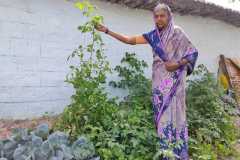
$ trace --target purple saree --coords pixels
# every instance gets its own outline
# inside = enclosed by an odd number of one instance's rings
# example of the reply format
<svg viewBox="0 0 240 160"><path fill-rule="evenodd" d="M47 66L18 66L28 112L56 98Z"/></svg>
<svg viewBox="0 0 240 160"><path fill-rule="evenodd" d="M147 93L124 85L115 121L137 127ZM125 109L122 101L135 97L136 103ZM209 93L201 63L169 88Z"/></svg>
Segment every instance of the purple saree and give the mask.
<svg viewBox="0 0 240 160"><path fill-rule="evenodd" d="M143 34L144 37L152 47L153 56L152 73L152 100L154 116L154 120L158 136L159 136L161 149L166 149L169 142L175 143L181 141L182 143L180 148L174 148L173 152L176 154L176 159L185 160L189 160L188 149L188 130L186 116L185 92L186 80L186 76L190 75L193 70L198 56L198 52L181 28L173 25L173 21L171 16L167 27L163 30L156 28L149 32ZM186 65L179 68L174 72L170 72L166 70L164 62L169 61L177 61L183 58L185 58L190 62ZM168 158L164 158L164 160L168 160Z"/></svg>

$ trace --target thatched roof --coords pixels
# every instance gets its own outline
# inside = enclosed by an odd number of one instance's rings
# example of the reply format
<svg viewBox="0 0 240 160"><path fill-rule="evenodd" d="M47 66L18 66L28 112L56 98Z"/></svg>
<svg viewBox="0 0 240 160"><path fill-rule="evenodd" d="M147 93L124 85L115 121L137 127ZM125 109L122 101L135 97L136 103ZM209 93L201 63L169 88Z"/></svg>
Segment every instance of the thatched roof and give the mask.
<svg viewBox="0 0 240 160"><path fill-rule="evenodd" d="M219 64L218 76L221 84L226 84L226 88L234 91L235 95L235 97L240 107L240 58L228 58L223 55L220 55Z"/></svg>
<svg viewBox="0 0 240 160"><path fill-rule="evenodd" d="M107 2L122 4L132 8L139 8L143 9L152 10L156 4L160 2L168 4L171 8L173 12L176 12L182 15L186 15L186 14L190 15L206 17L210 17L215 19L220 20L238 27L240 27L240 12L231 9L225 8L222 7L212 3L208 3L203 1L203 0L199 1L193 0L101 0L104 1L109 1Z"/></svg>

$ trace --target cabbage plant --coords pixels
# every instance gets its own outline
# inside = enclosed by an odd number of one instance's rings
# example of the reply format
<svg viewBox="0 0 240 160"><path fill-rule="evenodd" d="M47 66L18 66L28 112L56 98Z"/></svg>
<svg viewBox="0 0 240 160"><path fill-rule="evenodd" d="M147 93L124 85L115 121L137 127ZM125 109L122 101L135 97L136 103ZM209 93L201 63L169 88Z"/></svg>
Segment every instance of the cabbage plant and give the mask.
<svg viewBox="0 0 240 160"><path fill-rule="evenodd" d="M17 128L12 130L11 136L5 139L0 140L0 160L101 160L96 154L94 146L92 142L88 140L85 136L80 135L77 140L71 143L67 134L63 132L57 131L50 134L49 131L49 127L47 123L43 123L37 126L35 130L31 131L26 128Z"/></svg>

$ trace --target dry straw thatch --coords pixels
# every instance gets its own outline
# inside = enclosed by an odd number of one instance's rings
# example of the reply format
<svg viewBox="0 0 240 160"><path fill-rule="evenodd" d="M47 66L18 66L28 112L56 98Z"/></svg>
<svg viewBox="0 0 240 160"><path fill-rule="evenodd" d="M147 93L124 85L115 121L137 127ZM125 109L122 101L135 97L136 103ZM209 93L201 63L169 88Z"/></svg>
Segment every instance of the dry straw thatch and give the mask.
<svg viewBox="0 0 240 160"><path fill-rule="evenodd" d="M209 17L226 22L227 23L233 25L237 27L240 27L240 12L231 9L225 8L222 7L212 3L208 3L203 1L204 0L199 1L193 0L100 0L103 1L108 1L108 2L121 4L132 8L136 8L143 9L152 10L159 2L168 4L174 12L176 12L182 15L187 15L185 14L196 16Z"/></svg>

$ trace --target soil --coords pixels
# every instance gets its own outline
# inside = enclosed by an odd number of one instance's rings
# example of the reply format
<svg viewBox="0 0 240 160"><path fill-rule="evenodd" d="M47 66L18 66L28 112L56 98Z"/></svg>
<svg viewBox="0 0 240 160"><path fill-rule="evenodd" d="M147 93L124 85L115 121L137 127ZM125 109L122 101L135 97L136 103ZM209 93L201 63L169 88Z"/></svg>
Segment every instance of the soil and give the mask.
<svg viewBox="0 0 240 160"><path fill-rule="evenodd" d="M42 123L46 123L50 126L48 127L51 128L57 118L57 116L53 116L49 117L47 116L45 116L43 117L31 119L16 120L8 119L0 119L0 139L2 139L6 138L11 135L11 130L14 128L29 128L33 129L34 128L38 125Z"/></svg>

